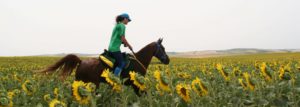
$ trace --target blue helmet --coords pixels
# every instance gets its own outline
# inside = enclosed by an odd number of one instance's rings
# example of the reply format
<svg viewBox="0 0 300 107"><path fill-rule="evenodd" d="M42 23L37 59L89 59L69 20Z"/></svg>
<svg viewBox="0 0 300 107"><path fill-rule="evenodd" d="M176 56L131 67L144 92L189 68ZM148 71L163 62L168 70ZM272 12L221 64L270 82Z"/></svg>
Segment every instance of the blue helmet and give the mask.
<svg viewBox="0 0 300 107"><path fill-rule="evenodd" d="M127 13L124 13L119 16L121 16L128 19L130 23L131 19Z"/></svg>

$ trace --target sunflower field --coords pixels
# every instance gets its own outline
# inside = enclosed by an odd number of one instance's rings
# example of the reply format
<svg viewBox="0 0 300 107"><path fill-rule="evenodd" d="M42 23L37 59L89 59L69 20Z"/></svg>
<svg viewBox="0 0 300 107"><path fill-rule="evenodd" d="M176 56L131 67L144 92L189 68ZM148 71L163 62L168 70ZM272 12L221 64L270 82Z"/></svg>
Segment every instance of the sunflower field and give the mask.
<svg viewBox="0 0 300 107"><path fill-rule="evenodd" d="M0 107L11 107L15 106L36 107L107 107L123 107L132 106L136 107L140 106L161 107L168 107L173 106L178 107L197 107L201 106L210 107L230 106L228 107L245 106L267 106L296 107L300 107L300 53L275 53L273 54L262 54L233 56L210 58L172 58L169 65L161 65L157 59L153 59L148 69L147 73L144 77L139 74L134 72L130 72L130 79L142 92L141 97L135 94L133 88L123 85L123 81L116 77L108 70L104 71L100 76L105 78L108 83L101 83L97 90L94 83L85 83L81 81L75 81L74 72L69 76L63 80L58 77L59 70L52 74L38 74L34 72L43 69L60 59L60 57L0 57Z"/></svg>

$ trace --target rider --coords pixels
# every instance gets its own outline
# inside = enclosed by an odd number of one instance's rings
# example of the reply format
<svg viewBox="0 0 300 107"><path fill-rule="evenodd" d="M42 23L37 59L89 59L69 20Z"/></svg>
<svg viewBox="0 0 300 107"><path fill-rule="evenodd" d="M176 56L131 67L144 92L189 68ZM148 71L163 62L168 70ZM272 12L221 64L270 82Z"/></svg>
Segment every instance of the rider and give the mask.
<svg viewBox="0 0 300 107"><path fill-rule="evenodd" d="M122 71L125 66L125 61L122 55L120 48L121 44L124 44L125 48L126 47L128 46L131 51L132 49L132 47L128 42L125 37L125 29L126 29L125 25L127 25L131 20L128 14L127 13L123 13L123 14L117 16L116 19L116 24L113 30L109 46L108 50L112 55L115 58L116 62L116 67L114 71L114 75L119 76L121 76L120 75Z"/></svg>

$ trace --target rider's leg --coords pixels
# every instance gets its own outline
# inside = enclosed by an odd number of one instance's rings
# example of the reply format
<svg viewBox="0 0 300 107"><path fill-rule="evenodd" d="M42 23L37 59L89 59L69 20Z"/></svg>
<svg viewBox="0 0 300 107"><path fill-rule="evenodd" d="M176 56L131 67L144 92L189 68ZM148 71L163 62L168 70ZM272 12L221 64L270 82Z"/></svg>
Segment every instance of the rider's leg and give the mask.
<svg viewBox="0 0 300 107"><path fill-rule="evenodd" d="M115 52L112 52L113 57L116 59L116 65L117 63L115 70L114 71L114 75L119 76L120 76L120 75L122 71L125 66L125 62L121 52L119 51Z"/></svg>

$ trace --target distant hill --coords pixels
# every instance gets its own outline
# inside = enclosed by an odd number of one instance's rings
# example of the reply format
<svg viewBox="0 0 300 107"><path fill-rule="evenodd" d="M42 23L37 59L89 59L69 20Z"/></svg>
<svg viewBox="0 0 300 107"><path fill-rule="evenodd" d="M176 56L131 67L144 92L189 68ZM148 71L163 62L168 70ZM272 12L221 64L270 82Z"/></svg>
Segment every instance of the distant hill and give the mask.
<svg viewBox="0 0 300 107"><path fill-rule="evenodd" d="M300 49L264 49L246 48L234 48L236 49L218 50L213 50L197 51L179 52L167 52L167 54L171 57L182 57L195 58L212 57L226 56L239 55L257 54L270 53L287 53L300 52ZM76 53L72 53L74 54L83 57L96 57L100 54L88 54ZM52 54L36 55L39 56L55 56L59 57L67 55L67 53L61 53L57 54Z"/></svg>
<svg viewBox="0 0 300 107"><path fill-rule="evenodd" d="M300 52L300 49L263 49L245 48L234 48L236 49L220 50L214 50L198 51L180 52L170 52L169 56L174 57L190 57L192 58L210 57L226 56L239 55L258 54L269 53L285 53Z"/></svg>

